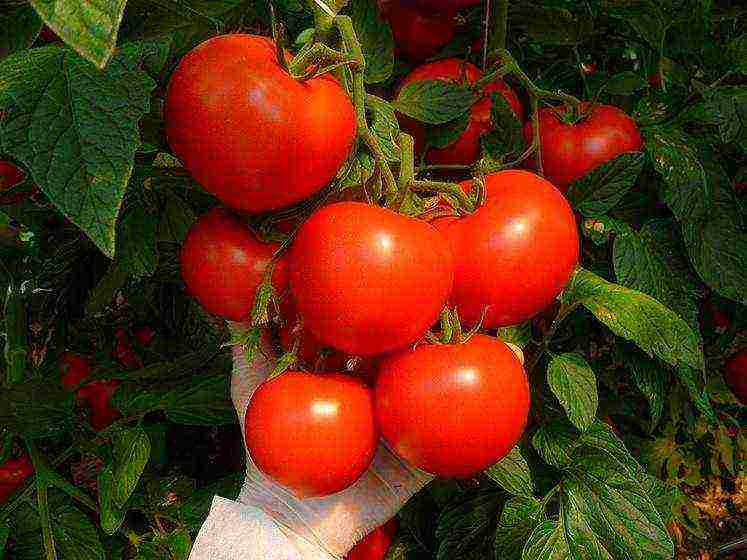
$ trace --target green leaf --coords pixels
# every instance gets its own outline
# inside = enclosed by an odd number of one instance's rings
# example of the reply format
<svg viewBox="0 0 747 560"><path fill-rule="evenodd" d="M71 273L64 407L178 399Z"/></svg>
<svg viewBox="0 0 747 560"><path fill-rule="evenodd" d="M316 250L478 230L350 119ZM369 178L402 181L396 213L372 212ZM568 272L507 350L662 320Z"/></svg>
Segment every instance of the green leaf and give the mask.
<svg viewBox="0 0 747 560"><path fill-rule="evenodd" d="M119 528L124 520L126 511L115 504L114 501L115 482L113 469L109 466L105 466L98 475L98 492L100 512L100 522L102 530L109 535L113 535Z"/></svg>
<svg viewBox="0 0 747 560"><path fill-rule="evenodd" d="M694 291L687 279L687 274L670 266L671 257L666 254L668 247L660 243L661 237L659 231L664 225L660 222L650 222L642 227L638 232L630 229L616 236L613 248L613 261L616 278L619 283L629 288L648 294L674 311L695 330L699 329L698 318L699 314Z"/></svg>
<svg viewBox="0 0 747 560"><path fill-rule="evenodd" d="M470 116L468 112L465 113L450 121L441 125L435 126L426 126L426 140L429 146L438 149L442 149L447 147L457 141L468 127L470 120Z"/></svg>
<svg viewBox="0 0 747 560"><path fill-rule="evenodd" d="M166 544L171 554L172 560L187 560L192 546L192 541L189 532L184 528L180 528L169 534L166 538Z"/></svg>
<svg viewBox="0 0 747 560"><path fill-rule="evenodd" d="M531 533L524 547L521 557L522 560L573 560L568 545L564 528L560 522L556 521L544 521L543 523L535 527Z"/></svg>
<svg viewBox="0 0 747 560"><path fill-rule="evenodd" d="M632 71L625 71L611 76L604 86L606 91L612 95L629 96L637 91L648 87L648 82L638 74Z"/></svg>
<svg viewBox="0 0 747 560"><path fill-rule="evenodd" d="M384 560L416 560L419 558L418 553L424 548L412 538L407 535L400 535L392 544L383 559Z"/></svg>
<svg viewBox="0 0 747 560"><path fill-rule="evenodd" d="M7 541L10 534L10 527L4 523L0 523L0 560L5 560L5 556Z"/></svg>
<svg viewBox="0 0 747 560"><path fill-rule="evenodd" d="M548 366L548 382L552 391L561 403L572 423L582 431L588 429L595 420L598 404L598 396L596 382L596 376L584 358L577 354L566 353L554 357Z"/></svg>
<svg viewBox="0 0 747 560"><path fill-rule="evenodd" d="M469 495L448 505L440 514L436 530L436 540L438 541L437 560L452 560L456 558L463 560L483 560L488 557L492 556L492 548L500 504L499 494L495 492L482 492L475 495Z"/></svg>
<svg viewBox="0 0 747 560"><path fill-rule="evenodd" d="M30 50L12 55L0 62L0 104L7 112L0 131L4 151L17 158L29 169L34 180L57 207L86 232L108 257L113 255L116 220L133 166L134 153L139 144L138 121L148 110L150 92L156 84L140 67L148 56L160 49L156 43L145 43L124 48L103 73L65 48L51 47Z"/></svg>
<svg viewBox="0 0 747 560"><path fill-rule="evenodd" d="M398 111L417 120L431 124L442 124L455 119L469 110L473 102L474 97L470 89L462 85L436 80L421 80L409 84L400 91L394 105Z"/></svg>
<svg viewBox="0 0 747 560"><path fill-rule="evenodd" d="M69 504L52 514L52 529L55 543L63 559L105 560L105 554L96 529L87 516Z"/></svg>
<svg viewBox="0 0 747 560"><path fill-rule="evenodd" d="M167 418L175 423L191 425L205 425L209 426L225 424L232 424L235 420L235 412L227 395L226 378L224 374L219 374L208 377L172 392L167 396L166 413Z"/></svg>
<svg viewBox="0 0 747 560"><path fill-rule="evenodd" d="M150 456L150 441L145 431L139 428L120 431L116 435L114 441L114 456L113 471L115 483L113 490L113 501L116 506L123 507L136 487Z"/></svg>
<svg viewBox="0 0 747 560"><path fill-rule="evenodd" d="M361 185L367 182L373 174L374 166L374 161L372 156L366 151L359 148L353 156L348 161L337 175L336 180L342 189Z"/></svg>
<svg viewBox="0 0 747 560"><path fill-rule="evenodd" d="M195 214L191 207L179 196L169 192L166 197L166 201L158 225L157 240L159 241L180 244L183 242L189 229L196 218Z"/></svg>
<svg viewBox="0 0 747 560"><path fill-rule="evenodd" d="M537 430L532 438L532 445L545 462L550 465L557 467L561 467L567 464L571 461L571 454L577 442L578 434L572 431L568 425L563 422L555 422L543 423Z"/></svg>
<svg viewBox="0 0 747 560"><path fill-rule="evenodd" d="M511 25L522 31L538 42L549 45L578 45L593 29L593 20L582 12L579 16L564 8L540 6L535 3L528 3L520 4L513 4L510 15Z"/></svg>
<svg viewBox="0 0 747 560"><path fill-rule="evenodd" d="M742 34L742 35L733 39L728 43L727 48L731 64L734 71L739 72L743 74L747 74L747 34Z"/></svg>
<svg viewBox="0 0 747 560"><path fill-rule="evenodd" d="M618 10L612 10L610 16L621 19L626 23L631 26L638 35L647 42L652 49L656 52L661 52L665 35L666 27L666 20L660 8L656 3L644 1L642 2L633 2L631 7L624 7Z"/></svg>
<svg viewBox="0 0 747 560"><path fill-rule="evenodd" d="M391 76L394 65L394 43L391 28L380 18L375 0L350 0L350 14L365 57L366 64L364 78L368 84L384 82Z"/></svg>
<svg viewBox="0 0 747 560"><path fill-rule="evenodd" d="M524 148L525 143L522 124L503 95L494 92L491 96L491 121L493 130L483 136L482 143L485 150L492 159L500 161L512 154L520 154Z"/></svg>
<svg viewBox="0 0 747 560"><path fill-rule="evenodd" d="M127 210L123 215L118 228L118 247L116 256L120 267L138 280L151 275L155 272L158 262L158 253L156 247L156 236L158 225L158 218L149 212L144 205L137 205Z"/></svg>
<svg viewBox="0 0 747 560"><path fill-rule="evenodd" d="M520 560L522 555L522 549L533 529L544 520L544 507L539 500L529 497L513 497L505 503L496 532L494 545L495 553L495 560Z"/></svg>
<svg viewBox="0 0 747 560"><path fill-rule="evenodd" d="M82 0L71 2L64 0L29 0L47 26L82 56L100 68L104 67L112 56L117 39L117 35L127 0Z"/></svg>
<svg viewBox="0 0 747 560"><path fill-rule="evenodd" d="M0 400L0 425L28 439L38 439L58 435L69 430L73 420L73 398L57 384L41 381L28 382L3 389L3 396Z"/></svg>
<svg viewBox="0 0 747 560"><path fill-rule="evenodd" d="M627 348L623 345L618 345L618 356L632 373L638 387L649 403L649 408L651 416L650 432L652 432L660 420L663 412L665 393L665 383L669 377L666 371L654 360L644 355L632 348Z"/></svg>
<svg viewBox="0 0 747 560"><path fill-rule="evenodd" d="M5 13L0 14L0 59L15 52L30 48L38 34L42 26L41 20L36 13L30 6L25 5L21 5L17 7L5 8Z"/></svg>
<svg viewBox="0 0 747 560"><path fill-rule="evenodd" d="M512 494L525 497L531 497L534 492L530 471L526 459L522 456L521 451L517 445L502 459L497 463L488 468L484 473L500 486Z"/></svg>
<svg viewBox="0 0 747 560"><path fill-rule="evenodd" d="M532 325L531 321L527 321L527 322L517 325L505 327L499 327L496 331L496 336L506 343L511 343L523 349L525 347L529 344L532 338Z"/></svg>
<svg viewBox="0 0 747 560"><path fill-rule="evenodd" d="M571 468L567 471L562 483L561 513L573 558L629 558L639 560L670 560L674 558L674 545L668 534L665 526L651 499L636 477L632 476L607 454L599 450L585 449L583 453L577 453Z"/></svg>
<svg viewBox="0 0 747 560"><path fill-rule="evenodd" d="M671 127L652 126L644 129L645 149L653 163L655 169L663 178L665 186L661 194L664 200L679 220L690 220L704 217L709 210L708 203L711 197L709 181L704 168L692 143L682 131Z"/></svg>
<svg viewBox="0 0 747 560"><path fill-rule="evenodd" d="M388 161L394 162L399 161L399 135L400 131L394 108L389 102L381 98L371 94L366 94L366 106L370 113L370 121L369 123L371 131L377 138L384 153Z"/></svg>
<svg viewBox="0 0 747 560"><path fill-rule="evenodd" d="M189 530L197 532L207 516L211 506L213 499L216 495L232 499L237 497L244 478L244 473L242 472L221 479L214 483L199 489L193 493L185 500L174 505L169 511L175 511L180 521L186 525Z"/></svg>
<svg viewBox="0 0 747 560"><path fill-rule="evenodd" d="M747 148L747 87L741 86L724 86L716 88L709 88L704 92L705 106L709 117L718 127L720 138L723 143L738 142L743 148Z"/></svg>
<svg viewBox="0 0 747 560"><path fill-rule="evenodd" d="M586 270L579 268L570 283L563 296L565 301L579 303L589 310L618 336L634 342L649 355L654 355L675 367L686 366L702 371L704 367L704 358L698 334L692 330L682 318L648 295L611 283Z"/></svg>
<svg viewBox="0 0 747 560"><path fill-rule="evenodd" d="M642 153L637 152L623 153L612 160L601 165L570 185L567 195L573 206L583 215L589 217L596 217L604 215L620 203L620 202L635 184L642 170L645 159Z"/></svg>

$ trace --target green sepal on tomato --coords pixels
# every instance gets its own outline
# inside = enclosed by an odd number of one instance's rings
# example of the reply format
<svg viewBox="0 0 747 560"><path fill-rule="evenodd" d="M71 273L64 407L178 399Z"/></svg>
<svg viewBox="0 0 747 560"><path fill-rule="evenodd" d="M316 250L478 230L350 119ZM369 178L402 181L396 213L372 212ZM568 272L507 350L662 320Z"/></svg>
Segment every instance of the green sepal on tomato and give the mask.
<svg viewBox="0 0 747 560"><path fill-rule="evenodd" d="M166 134L171 148L197 182L229 206L251 212L260 212L281 208L298 202L319 191L333 179L352 150L357 130L354 107L347 93L336 79L328 75L301 81L295 79L278 63L276 47L269 38L244 34L232 34L212 38L197 46L182 59L170 80L165 107Z"/></svg>

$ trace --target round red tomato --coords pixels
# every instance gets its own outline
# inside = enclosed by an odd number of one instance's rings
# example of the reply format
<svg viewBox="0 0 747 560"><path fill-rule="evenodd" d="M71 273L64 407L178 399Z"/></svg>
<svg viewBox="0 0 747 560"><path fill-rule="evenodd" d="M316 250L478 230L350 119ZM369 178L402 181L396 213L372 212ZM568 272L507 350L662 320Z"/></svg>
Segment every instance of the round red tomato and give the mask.
<svg viewBox="0 0 747 560"><path fill-rule="evenodd" d="M742 350L735 355L727 362L725 378L726 382L741 404L747 405L747 350Z"/></svg>
<svg viewBox="0 0 747 560"><path fill-rule="evenodd" d="M452 40L454 36L455 22L453 16L415 9L398 0L392 2L387 6L385 16L390 24L397 49L405 57L413 61L419 61L433 56Z"/></svg>
<svg viewBox="0 0 747 560"><path fill-rule="evenodd" d="M530 402L529 384L523 367L512 350L499 339L476 334L465 344L424 345L386 357L382 361L375 389L376 418L384 438L394 451L412 465L438 476L468 477L488 467L501 459L516 445L526 426Z"/></svg>
<svg viewBox="0 0 747 560"><path fill-rule="evenodd" d="M447 241L431 224L404 216L380 207L357 202L343 202L324 207L309 218L300 229L289 254L289 265L291 292L306 327L321 343L354 355L366 356L382 353L405 346L419 339L437 319L450 293L453 279L453 262Z"/></svg>
<svg viewBox="0 0 747 560"><path fill-rule="evenodd" d="M325 76L301 82L294 79L277 63L275 45L267 38L242 34L233 34L212 38L202 43L185 56L172 76L167 93L165 110L166 132L171 147L197 181L229 206L253 212L275 209L295 203L318 191L329 183L347 158L356 136L356 120L353 106L346 92L334 78Z"/></svg>
<svg viewBox="0 0 747 560"><path fill-rule="evenodd" d="M10 189L24 181L26 176L24 172L16 165L8 161L0 161L0 192Z"/></svg>
<svg viewBox="0 0 747 560"><path fill-rule="evenodd" d="M264 273L278 245L260 242L242 221L223 209L215 208L197 220L190 229L181 251L181 272L190 294L209 312L234 321L246 320L251 312L257 290L262 281ZM286 282L284 265L281 260L276 267L273 276L274 287L281 291Z"/></svg>
<svg viewBox="0 0 747 560"><path fill-rule="evenodd" d="M60 359L59 369L61 378L61 382L64 387L68 389L72 389L78 385L90 375L92 371L91 362L85 357L74 353L66 352Z"/></svg>
<svg viewBox="0 0 747 560"><path fill-rule="evenodd" d="M474 163L481 154L480 137L492 129L491 114L491 92L500 93L508 102L519 119L523 121L523 108L514 91L503 80L495 80L482 88L482 96L470 109L469 123L466 129L454 143L442 149L429 149L427 156L428 160L435 164L453 164L468 165ZM400 89L414 82L426 80L436 80L472 84L483 76L482 71L473 64L453 57L421 65L411 72L402 82ZM425 141L425 129L421 123L408 117L400 116L400 121L404 129L414 136L418 149L422 149Z"/></svg>
<svg viewBox="0 0 747 560"><path fill-rule="evenodd" d="M18 459L7 459L0 467L0 504L6 502L11 495L19 488L23 485L27 478L34 474L34 469L26 455Z"/></svg>
<svg viewBox="0 0 747 560"><path fill-rule="evenodd" d="M260 385L251 397L246 414L246 440L248 451L258 468L264 473L302 498L325 496L341 491L355 482L370 465L376 450L378 435L373 416L373 401L371 391L360 381L344 374L315 374L299 372L287 372Z"/></svg>
<svg viewBox="0 0 747 560"><path fill-rule="evenodd" d="M483 326L489 328L518 324L530 318L551 304L569 280L579 261L579 240L576 222L571 207L561 193L547 181L529 171L513 170L494 173L485 177L486 203L472 214L456 220L435 221L434 225L449 239L455 260L454 286L451 298L465 324L474 325L479 321L483 310L487 309Z"/></svg>
<svg viewBox="0 0 747 560"><path fill-rule="evenodd" d="M544 172L548 180L564 192L569 184L579 179L598 166L613 159L623 153L639 151L643 149L643 141L637 125L634 120L617 107L605 105L592 105L584 103L581 111L588 112L587 116L574 125L562 121L562 117L565 113L565 107L541 108L539 114L541 153ZM527 143L532 141L532 122L525 124L524 133Z"/></svg>
<svg viewBox="0 0 747 560"><path fill-rule="evenodd" d="M398 524L396 518L393 518L385 524L376 528L355 546L346 556L346 560L383 560L387 553L391 545L397 530Z"/></svg>

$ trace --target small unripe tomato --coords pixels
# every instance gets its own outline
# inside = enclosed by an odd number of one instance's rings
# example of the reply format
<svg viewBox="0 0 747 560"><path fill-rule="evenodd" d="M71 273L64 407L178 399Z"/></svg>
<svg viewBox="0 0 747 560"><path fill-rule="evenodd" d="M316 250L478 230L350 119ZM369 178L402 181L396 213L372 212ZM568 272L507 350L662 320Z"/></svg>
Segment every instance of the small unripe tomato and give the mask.
<svg viewBox="0 0 747 560"><path fill-rule="evenodd" d="M291 371L262 383L253 394L247 408L245 420L246 442L248 451L259 470L303 499L330 495L343 490L358 480L372 462L377 444L378 434L373 415L373 400L371 392L363 382L347 375L334 373L318 374Z"/></svg>
<svg viewBox="0 0 747 560"><path fill-rule="evenodd" d="M526 425L530 403L529 387L525 371L513 351L499 339L475 334L468 342L459 344L423 345L385 357L381 363L375 389L376 418L385 440L398 455L414 466L438 476L469 477L497 462L511 451L523 434Z"/></svg>
<svg viewBox="0 0 747 560"><path fill-rule="evenodd" d="M391 545L397 530L398 524L396 517L375 529L356 545L346 556L346 560L383 560L387 553Z"/></svg>
<svg viewBox="0 0 747 560"><path fill-rule="evenodd" d="M725 370L725 381L739 401L743 405L747 405L747 348L739 352L735 355L727 362Z"/></svg>
<svg viewBox="0 0 747 560"><path fill-rule="evenodd" d="M257 291L263 279L264 272L271 261L277 244L260 242L244 223L224 209L216 208L197 220L192 226L184 242L181 253L181 273L189 292L207 311L233 321L243 321L250 315ZM273 272L273 285L281 292L286 283L285 267L280 261Z"/></svg>

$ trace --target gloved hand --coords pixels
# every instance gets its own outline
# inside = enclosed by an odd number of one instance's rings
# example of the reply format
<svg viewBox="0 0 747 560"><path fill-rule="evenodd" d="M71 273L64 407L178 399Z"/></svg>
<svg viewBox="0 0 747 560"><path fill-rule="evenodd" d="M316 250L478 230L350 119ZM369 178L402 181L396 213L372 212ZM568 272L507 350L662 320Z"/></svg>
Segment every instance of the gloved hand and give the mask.
<svg viewBox="0 0 747 560"><path fill-rule="evenodd" d="M368 533L394 516L406 501L432 479L431 475L410 467L381 444L372 465L357 482L343 491L331 496L301 500L260 472L248 455L246 478L238 498L241 504L262 510L276 522L281 530L301 553L300 558L341 558ZM247 362L244 348L234 347L234 365L231 389L232 398L243 433L246 408L254 390L272 370L278 357L265 336L261 349L251 363ZM284 560L292 557L277 549L277 556L254 556L254 558L275 558Z"/></svg>

